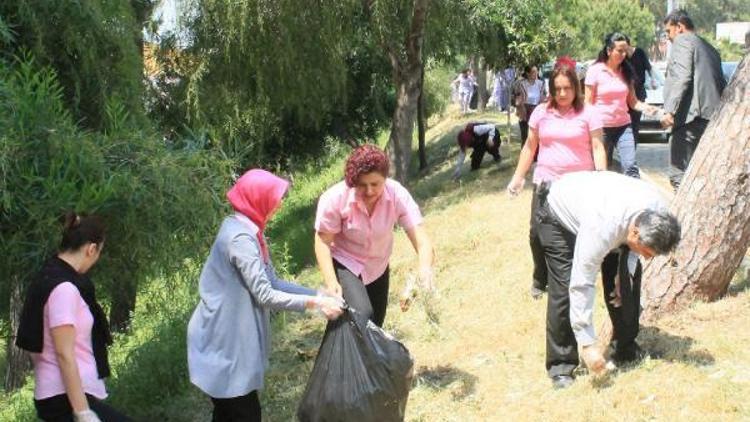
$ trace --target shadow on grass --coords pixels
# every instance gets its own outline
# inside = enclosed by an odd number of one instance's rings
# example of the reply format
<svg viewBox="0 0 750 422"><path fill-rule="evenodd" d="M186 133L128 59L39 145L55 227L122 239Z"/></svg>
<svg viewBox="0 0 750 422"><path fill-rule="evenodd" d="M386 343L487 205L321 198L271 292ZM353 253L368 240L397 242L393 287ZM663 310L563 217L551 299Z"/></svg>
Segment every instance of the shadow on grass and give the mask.
<svg viewBox="0 0 750 422"><path fill-rule="evenodd" d="M669 362L677 362L684 363L695 366L705 366L712 365L715 361L714 357L705 349L693 350L694 339L690 337L674 335L653 326L645 326L641 328L639 336L639 342L642 348L647 352L651 359L662 360Z"/></svg>
<svg viewBox="0 0 750 422"><path fill-rule="evenodd" d="M453 400L461 400L471 395L475 392L475 388L477 377L462 370L456 368L450 365L440 365L435 367L419 367L416 372L415 377L415 382L416 386L424 386L431 390L450 390Z"/></svg>

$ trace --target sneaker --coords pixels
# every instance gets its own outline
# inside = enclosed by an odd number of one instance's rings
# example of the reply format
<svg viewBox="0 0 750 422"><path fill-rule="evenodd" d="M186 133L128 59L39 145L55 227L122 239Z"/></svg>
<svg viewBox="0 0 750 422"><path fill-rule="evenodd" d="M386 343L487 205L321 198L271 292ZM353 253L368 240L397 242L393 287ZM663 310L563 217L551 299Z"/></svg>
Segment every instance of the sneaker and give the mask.
<svg viewBox="0 0 750 422"><path fill-rule="evenodd" d="M574 378L570 375L556 375L552 377L552 384L554 389L564 389L571 386L574 382Z"/></svg>
<svg viewBox="0 0 750 422"><path fill-rule="evenodd" d="M541 298L545 292L546 291L535 286L530 287L530 293L533 299L537 300Z"/></svg>

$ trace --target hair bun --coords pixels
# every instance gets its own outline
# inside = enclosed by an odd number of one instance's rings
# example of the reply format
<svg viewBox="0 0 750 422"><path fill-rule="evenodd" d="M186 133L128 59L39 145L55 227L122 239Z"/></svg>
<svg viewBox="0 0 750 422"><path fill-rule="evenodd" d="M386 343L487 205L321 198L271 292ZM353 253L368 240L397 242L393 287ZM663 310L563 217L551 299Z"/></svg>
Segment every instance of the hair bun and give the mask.
<svg viewBox="0 0 750 422"><path fill-rule="evenodd" d="M62 218L63 227L66 231L71 229L75 227L80 224L80 216L74 211L68 211Z"/></svg>

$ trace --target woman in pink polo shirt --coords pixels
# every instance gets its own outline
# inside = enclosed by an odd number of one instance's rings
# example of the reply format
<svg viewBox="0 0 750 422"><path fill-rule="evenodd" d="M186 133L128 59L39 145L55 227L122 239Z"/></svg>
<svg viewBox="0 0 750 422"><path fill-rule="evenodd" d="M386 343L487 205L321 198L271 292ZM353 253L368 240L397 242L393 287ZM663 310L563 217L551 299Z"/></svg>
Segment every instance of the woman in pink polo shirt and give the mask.
<svg viewBox="0 0 750 422"><path fill-rule="evenodd" d="M551 101L538 107L529 119L530 137L521 152L515 173L507 188L510 195L514 197L521 191L525 183L525 177L532 164L533 158L538 148L538 161L533 175L534 191L530 227L530 243L534 264L532 296L536 298L541 296L547 285L547 268L537 231L534 216L539 203L536 193L538 185L544 182L553 182L565 173L598 169L602 170L606 169L606 156L602 138L602 122L592 106L584 104L574 64L564 62L556 66L550 79Z"/></svg>
<svg viewBox="0 0 750 422"><path fill-rule="evenodd" d="M652 114L659 112L657 108L646 104L638 100L635 94L634 81L635 73L628 58L629 39L626 35L616 32L608 34L605 38L603 48L599 53L596 63L587 70L585 81L586 89L585 98L587 103L595 106L599 113L604 125L604 140L608 162L611 162L614 148L617 147L623 173L629 176L639 178L639 171L636 160L636 146L631 124L629 109Z"/></svg>
<svg viewBox="0 0 750 422"><path fill-rule="evenodd" d="M98 261L104 242L104 227L100 220L93 216L80 216L70 212L65 218L60 252L47 261L28 289L22 312L16 343L21 348L31 352L35 377L34 399L38 417L45 421L75 421L79 422L116 421L131 420L102 402L108 396L103 380L110 372L107 356L107 346L112 343L106 316L97 301L93 283L85 274Z"/></svg>
<svg viewBox="0 0 750 422"><path fill-rule="evenodd" d="M408 191L396 181L388 178L389 162L387 155L376 146L367 144L356 148L348 158L345 167L345 180L338 183L322 194L319 200L315 224L315 252L319 268L329 291L345 300L350 306L366 315L378 326L382 326L386 312L389 282L389 262L393 245L393 230L396 222L404 229L418 255L419 263L419 279L424 287L432 288L433 249L429 238L422 225L422 217L418 206Z"/></svg>
<svg viewBox="0 0 750 422"><path fill-rule="evenodd" d="M567 286L547 285L547 260L539 238L541 224L536 215L540 205L539 184L552 183L565 174L578 171L606 170L606 154L602 139L602 122L592 106L585 105L580 90L580 83L575 71L575 64L563 61L556 66L551 76L549 89L551 97L549 102L536 108L529 120L530 135L521 152L515 173L507 188L510 195L514 198L522 189L535 152L538 147L538 158L533 177L534 187L529 237L534 265L533 284L531 290L533 298L540 298L543 291L548 290L546 329L546 368L555 385L567 382L575 367L568 364L570 355L577 352L561 346L567 344L565 339L574 337L569 318L569 303Z"/></svg>

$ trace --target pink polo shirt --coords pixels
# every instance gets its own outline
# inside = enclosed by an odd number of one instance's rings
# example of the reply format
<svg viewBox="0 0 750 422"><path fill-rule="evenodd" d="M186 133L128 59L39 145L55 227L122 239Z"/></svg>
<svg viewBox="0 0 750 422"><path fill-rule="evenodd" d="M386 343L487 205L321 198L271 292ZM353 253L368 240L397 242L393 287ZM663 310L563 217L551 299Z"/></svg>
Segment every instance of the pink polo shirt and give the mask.
<svg viewBox="0 0 750 422"><path fill-rule="evenodd" d="M71 282L63 282L53 289L44 307L43 328L43 344L42 353L31 353L34 366L35 384L34 398L39 400L66 393L51 334L51 328L67 325L73 325L75 329L75 336L74 353L82 383L84 392L100 399L106 398L107 394L103 380L99 379L92 347L91 335L93 324L93 316L78 290Z"/></svg>
<svg viewBox="0 0 750 422"><path fill-rule="evenodd" d="M602 128L602 122L600 116L592 106L585 105L581 111L577 112L572 108L563 115L556 109L551 107L547 103L537 107L529 118L529 127L537 132L539 138L538 157L533 179L533 183L540 183L544 181L554 181L564 174L577 171L587 171L594 170L591 139L591 132Z"/></svg>
<svg viewBox="0 0 750 422"><path fill-rule="evenodd" d="M319 232L336 234L331 248L333 258L362 279L365 285L371 283L384 273L388 265L393 245L393 232L396 222L406 231L422 223L422 216L418 206L408 191L397 181L387 178L382 196L376 203L372 215L368 215L366 206L355 194L355 188L350 188L342 181L333 186L321 195L318 204L314 229Z"/></svg>
<svg viewBox="0 0 750 422"><path fill-rule="evenodd" d="M631 121L628 111L627 98L629 91L629 86L625 81L621 72L615 72L608 68L605 64L600 62L593 65L589 68L586 74L585 85L594 87L596 91L596 95L593 99L593 103L601 115L602 121L605 127L619 127L629 124Z"/></svg>

